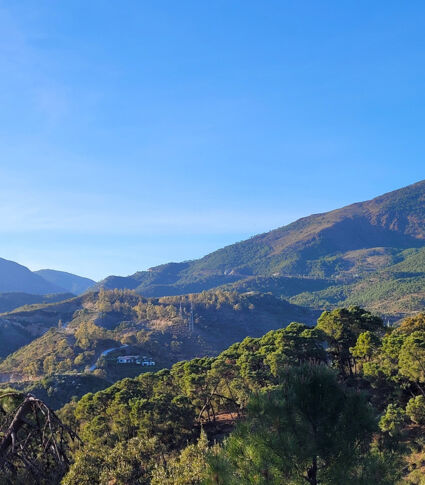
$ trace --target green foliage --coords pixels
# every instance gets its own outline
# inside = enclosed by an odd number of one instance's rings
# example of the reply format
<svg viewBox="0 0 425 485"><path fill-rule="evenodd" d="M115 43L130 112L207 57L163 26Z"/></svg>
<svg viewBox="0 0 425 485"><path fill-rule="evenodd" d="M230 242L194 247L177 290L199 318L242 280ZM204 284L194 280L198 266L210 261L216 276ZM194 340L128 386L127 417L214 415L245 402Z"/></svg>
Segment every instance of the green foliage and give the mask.
<svg viewBox="0 0 425 485"><path fill-rule="evenodd" d="M404 337L395 332L391 332L383 337L379 345L369 358L365 359L360 359L361 367L364 376L369 379L376 385L379 385L385 382L392 384L399 384L401 379L398 362L400 351L404 341ZM375 345L377 344L377 340L375 339Z"/></svg>
<svg viewBox="0 0 425 485"><path fill-rule="evenodd" d="M359 335L355 346L350 349L351 354L355 357L362 360L370 360L377 352L381 342L378 336L374 333L370 331L366 331Z"/></svg>
<svg viewBox="0 0 425 485"><path fill-rule="evenodd" d="M351 474L355 474L360 458L359 453L367 455L375 424L372 413L363 396L346 390L338 383L335 373L323 366L304 365L297 368L290 368L284 374L281 386L272 392L262 393L253 398L249 404L247 420L240 424L228 440L223 451L223 461L227 464L220 475L224 484L274 484L319 483L328 484L341 483L348 480ZM215 472L214 463L212 460L212 471Z"/></svg>
<svg viewBox="0 0 425 485"><path fill-rule="evenodd" d="M127 441L119 442L112 450L102 445L90 445L86 448L77 452L75 462L66 476L61 483L64 485L85 485L102 484L127 485L131 484L144 485L150 484L150 477L155 464L152 458L159 453L158 444L156 439L146 440L135 437Z"/></svg>
<svg viewBox="0 0 425 485"><path fill-rule="evenodd" d="M317 328L321 330L326 334L329 345L329 351L340 370L343 375L353 372L353 365L352 354L349 349L356 345L358 337L365 331L371 331L375 332L383 329L383 324L381 319L358 307L351 307L347 309L340 309L329 312L324 312L320 317L317 324ZM362 336L362 341L366 338Z"/></svg>
<svg viewBox="0 0 425 485"><path fill-rule="evenodd" d="M425 331L416 331L409 335L405 340L401 348L399 356L399 366L401 374L417 384L421 389L421 384L425 383Z"/></svg>
<svg viewBox="0 0 425 485"><path fill-rule="evenodd" d="M322 347L324 334L300 324L291 324L288 328L270 332L260 339L249 338L232 346L216 358L203 358L175 364L170 370L164 370L154 374L146 373L135 379L126 379L103 391L85 396L76 404L66 410L65 417L71 423L78 423L78 432L86 444L84 452L76 454L76 461L70 472L73 480L65 483L77 483L77 477L82 476L82 483L100 483L98 476L111 476L111 463L104 457L111 454L117 457L116 447L133 440L142 443L151 443L154 439L160 448L152 454L152 464L163 453L171 455L170 463L154 473L170 478L199 448L190 448L178 458L174 453L196 438L200 423L214 423L219 414L228 413L239 414L249 400L252 392L265 388L272 388L278 384L285 368L294 365L300 365L311 358L310 352L316 353L318 360L327 358ZM130 457L125 465L128 475L140 473ZM91 469L100 471L93 479ZM151 465L146 465L146 473L151 473Z"/></svg>
<svg viewBox="0 0 425 485"><path fill-rule="evenodd" d="M395 329L395 333L403 335L409 335L416 331L425 331L425 313L419 313L414 316L406 318L402 321L398 328Z"/></svg>
<svg viewBox="0 0 425 485"><path fill-rule="evenodd" d="M151 485L202 485L208 478L208 466L207 461L211 456L214 457L218 453L219 447L217 444L210 449L207 436L202 429L197 443L189 445L178 454L169 456L163 464L157 464L152 471Z"/></svg>
<svg viewBox="0 0 425 485"><path fill-rule="evenodd" d="M406 408L406 415L415 423L421 425L425 425L425 398L422 394L412 398L408 402Z"/></svg>
<svg viewBox="0 0 425 485"><path fill-rule="evenodd" d="M379 426L382 431L387 432L390 436L394 437L398 436L403 428L405 421L405 413L404 409L400 407L395 404L389 404L385 412L381 417L379 422Z"/></svg>
<svg viewBox="0 0 425 485"><path fill-rule="evenodd" d="M167 484L243 484L320 483L332 485L338 483L395 485L406 468L403 460L408 448L402 445L407 436L405 406L409 395L420 381L417 375L405 376L403 353L407 353L409 338L416 346L421 319L409 320L393 331L384 329L381 320L359 308L350 308L323 314L315 328L293 322L285 328L269 332L261 338L248 338L231 346L216 358L198 358L176 364L169 370L143 374L134 379L125 379L98 393L90 394L64 408L62 414L70 424L74 423L85 443L84 448L75 454L75 461L64 483L69 485L78 483ZM204 434L198 441L200 425L207 431L219 426L221 416L239 417L239 424L223 446L211 449ZM231 294L204 295L214 308L233 305ZM420 416L421 398L408 403L408 416ZM352 385L369 389L369 398L355 390ZM381 414L378 428L374 413ZM328 352L323 344L328 341Z"/></svg>
<svg viewBox="0 0 425 485"><path fill-rule="evenodd" d="M384 328L380 319L357 307L323 313L314 328L294 321L286 327L270 331L260 338L249 337L232 345L216 357L201 357L176 363L171 368L118 381L110 387L69 402L60 412L62 419L77 430L84 443L82 447L74 447L73 464L63 483L67 485L87 484L102 485L107 483L134 485L157 483L184 485L280 484L317 483L333 485L337 483L394 485L403 475L415 477L416 455L422 452L422 442L411 437L407 416L416 423L415 430L423 426L423 396L422 351L424 336L424 315L407 319L396 329ZM180 321L179 306L187 308L191 299L195 308L204 308L196 325L203 325L202 318L210 313L233 312L249 319L259 306L272 305L276 298L219 291L185 297L168 297L160 300L140 298L132 293L127 296L119 292L104 292L103 297L113 309L103 315L105 323L113 315L126 316L117 327L106 329L87 318L89 310L77 313L72 323L64 329L54 329L56 352L66 352L66 346L61 342L70 335L80 343L74 346L82 350L73 358L78 366L84 352L96 352L107 337L119 335L136 339L131 345L152 345L152 333L138 326L139 315L146 312ZM83 376L67 375L59 379L51 375L42 381L44 394L58 400L61 389L65 399L75 389ZM210 446L216 437L221 438L228 435L223 445ZM234 419L238 422L234 433L230 424ZM177 348L185 344L173 339Z"/></svg>
<svg viewBox="0 0 425 485"><path fill-rule="evenodd" d="M31 377L39 376L44 374L61 373L71 368L78 351L74 346L75 341L72 336L66 334L53 327L41 337L27 346L20 349L6 358L0 365L0 372L12 372L26 376Z"/></svg>

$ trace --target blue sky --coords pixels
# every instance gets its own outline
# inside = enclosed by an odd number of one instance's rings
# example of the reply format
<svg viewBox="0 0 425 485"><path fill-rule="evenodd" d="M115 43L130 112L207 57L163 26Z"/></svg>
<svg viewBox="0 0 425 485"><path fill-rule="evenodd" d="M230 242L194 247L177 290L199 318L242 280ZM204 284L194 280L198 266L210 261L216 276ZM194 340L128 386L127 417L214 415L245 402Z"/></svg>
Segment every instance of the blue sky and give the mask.
<svg viewBox="0 0 425 485"><path fill-rule="evenodd" d="M110 274L129 274L157 264L199 257L219 247L285 224L300 217L369 198L425 178L424 148L425 104L425 4L421 1L298 1L202 0L43 1L0 1L0 256L36 269L50 267L100 279Z"/></svg>

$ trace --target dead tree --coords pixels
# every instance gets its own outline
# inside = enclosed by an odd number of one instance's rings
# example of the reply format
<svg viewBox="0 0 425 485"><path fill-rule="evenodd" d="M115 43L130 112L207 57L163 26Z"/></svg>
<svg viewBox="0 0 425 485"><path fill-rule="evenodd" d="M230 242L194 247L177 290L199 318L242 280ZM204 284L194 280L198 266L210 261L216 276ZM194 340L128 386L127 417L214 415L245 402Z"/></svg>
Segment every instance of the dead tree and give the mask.
<svg viewBox="0 0 425 485"><path fill-rule="evenodd" d="M0 475L4 474L13 477L31 477L33 483L37 484L46 483L59 483L61 477L65 474L69 467L69 442L79 438L76 433L63 423L53 411L41 400L30 394L23 395L17 392L9 392L0 396L0 410L4 416L0 427ZM5 398L21 401L12 412L6 412L1 404Z"/></svg>

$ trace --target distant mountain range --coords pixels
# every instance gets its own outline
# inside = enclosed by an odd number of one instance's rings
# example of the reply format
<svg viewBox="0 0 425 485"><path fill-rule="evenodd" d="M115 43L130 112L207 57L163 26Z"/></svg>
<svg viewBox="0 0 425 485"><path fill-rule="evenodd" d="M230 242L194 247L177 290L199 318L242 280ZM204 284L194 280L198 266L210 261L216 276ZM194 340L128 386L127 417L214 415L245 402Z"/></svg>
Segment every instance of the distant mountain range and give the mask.
<svg viewBox="0 0 425 485"><path fill-rule="evenodd" d="M94 287L132 289L145 296L167 296L201 291L224 285L244 291L257 290L289 298L294 302L316 308L331 307L347 303L359 303L374 310L390 313L407 313L425 308L425 243L425 181L412 185L365 202L353 204L337 210L302 218L291 224L226 247L197 260L165 264L126 277L110 276Z"/></svg>
<svg viewBox="0 0 425 485"><path fill-rule="evenodd" d="M56 286L62 288L71 293L78 295L83 293L95 284L95 281L90 279L66 272L49 269L44 269L33 272L43 278L43 279Z"/></svg>
<svg viewBox="0 0 425 485"><path fill-rule="evenodd" d="M10 293L14 292L23 293L34 295L39 295L65 293L79 294L84 292L95 283L95 281L65 272L50 270L43 270L32 272L26 267L15 262L0 258L0 293Z"/></svg>

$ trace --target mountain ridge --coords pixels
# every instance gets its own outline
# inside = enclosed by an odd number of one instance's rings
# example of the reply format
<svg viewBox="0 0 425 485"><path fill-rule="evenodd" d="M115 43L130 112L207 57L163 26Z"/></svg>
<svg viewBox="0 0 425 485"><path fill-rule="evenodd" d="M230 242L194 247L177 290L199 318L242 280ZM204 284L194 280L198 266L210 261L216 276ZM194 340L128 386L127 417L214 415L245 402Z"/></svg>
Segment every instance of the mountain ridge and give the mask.
<svg viewBox="0 0 425 485"><path fill-rule="evenodd" d="M58 286L47 281L39 275L35 274L26 267L16 262L0 258L0 293L22 292L32 294L66 293L65 289Z"/></svg>
<svg viewBox="0 0 425 485"><path fill-rule="evenodd" d="M78 295L85 292L92 286L96 283L94 280L67 272L50 269L42 269L33 272L40 276L47 281L64 289L73 294Z"/></svg>
<svg viewBox="0 0 425 485"><path fill-rule="evenodd" d="M224 285L230 285L256 277L269 278L278 277L297 278L299 283L306 282L306 292L311 285L309 280L330 279L329 284L352 284L359 276L365 276L392 264L399 258L403 258L403 250L425 247L425 180L362 202L358 202L327 212L310 215L268 232L260 234L217 250L199 259L178 263L170 263L151 268L147 271L139 271L127 277L110 276L97 284L95 288L128 288L146 296L166 296L207 290Z"/></svg>
<svg viewBox="0 0 425 485"><path fill-rule="evenodd" d="M32 271L27 267L14 261L0 258L0 294L4 294L19 293L28 295L26 304L35 302L31 295L45 296L50 295L71 293L75 295L83 293L95 283L93 280L69 273L61 271L46 269L36 271ZM23 300L20 296L18 299ZM22 300L21 304L25 304Z"/></svg>

